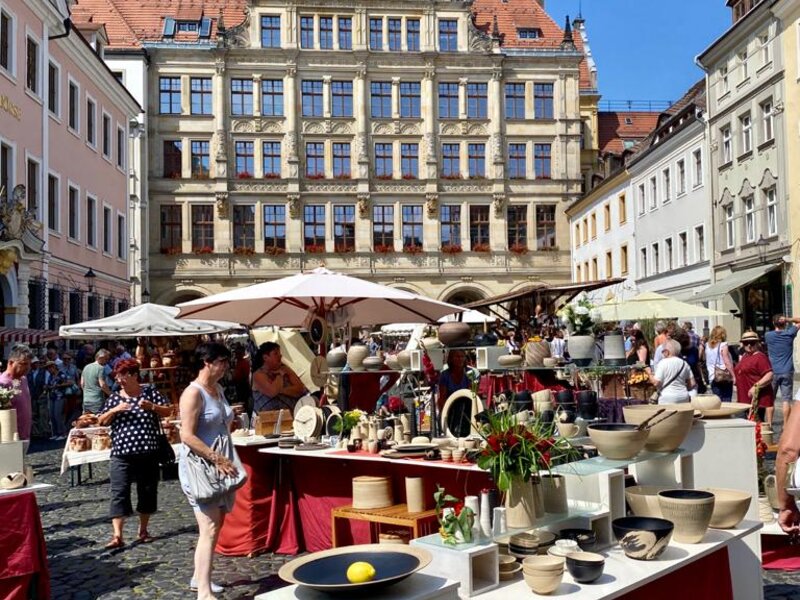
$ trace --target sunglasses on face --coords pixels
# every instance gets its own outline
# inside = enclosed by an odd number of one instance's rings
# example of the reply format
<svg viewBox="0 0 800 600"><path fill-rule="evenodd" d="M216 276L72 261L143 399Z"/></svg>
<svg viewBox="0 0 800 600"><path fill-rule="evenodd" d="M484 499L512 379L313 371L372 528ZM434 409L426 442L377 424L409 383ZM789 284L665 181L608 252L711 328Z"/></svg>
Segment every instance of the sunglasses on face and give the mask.
<svg viewBox="0 0 800 600"><path fill-rule="evenodd" d="M746 347L748 346L752 346L756 344L756 342L752 341L745 341L747 342L742 342L742 345Z"/></svg>

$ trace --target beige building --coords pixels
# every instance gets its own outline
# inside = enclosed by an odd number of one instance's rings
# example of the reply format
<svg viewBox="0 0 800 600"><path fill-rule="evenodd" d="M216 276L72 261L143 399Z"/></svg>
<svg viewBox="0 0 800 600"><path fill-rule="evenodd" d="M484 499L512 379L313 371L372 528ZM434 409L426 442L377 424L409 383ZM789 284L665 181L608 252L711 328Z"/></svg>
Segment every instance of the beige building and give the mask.
<svg viewBox="0 0 800 600"><path fill-rule="evenodd" d="M204 11L149 0L133 1L114 2L122 18L136 27L110 27L111 37L137 31L137 42L149 56L147 137L149 146L150 291L153 302L174 303L321 265L457 303L516 290L533 280L559 284L570 281L569 238L564 208L581 194L584 169L593 165L597 97L593 66L584 53L585 27L578 21L580 35L562 29L544 12L543 2L490 0L397 3L381 2L326 3L261 1L252 4L207 2Z"/></svg>

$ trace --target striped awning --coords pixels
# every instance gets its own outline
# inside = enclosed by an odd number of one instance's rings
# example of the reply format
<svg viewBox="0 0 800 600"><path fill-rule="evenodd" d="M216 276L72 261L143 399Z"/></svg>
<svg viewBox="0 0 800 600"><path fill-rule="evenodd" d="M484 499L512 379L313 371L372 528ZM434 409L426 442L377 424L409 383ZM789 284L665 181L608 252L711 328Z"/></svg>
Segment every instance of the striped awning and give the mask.
<svg viewBox="0 0 800 600"><path fill-rule="evenodd" d="M36 345L52 340L58 339L58 333L54 331L34 329L0 327L0 344L22 343Z"/></svg>

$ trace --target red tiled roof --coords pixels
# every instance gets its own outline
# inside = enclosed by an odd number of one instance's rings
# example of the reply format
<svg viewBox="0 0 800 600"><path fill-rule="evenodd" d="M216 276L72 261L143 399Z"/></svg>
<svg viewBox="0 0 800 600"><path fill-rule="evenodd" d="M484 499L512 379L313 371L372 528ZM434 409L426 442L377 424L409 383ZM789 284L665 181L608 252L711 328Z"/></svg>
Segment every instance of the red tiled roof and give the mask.
<svg viewBox="0 0 800 600"><path fill-rule="evenodd" d="M625 150L625 142L628 141L636 143L647 137L650 132L657 126L661 112L628 111L624 112L602 112L598 113L598 134L599 146L601 154L609 153L619 155Z"/></svg>

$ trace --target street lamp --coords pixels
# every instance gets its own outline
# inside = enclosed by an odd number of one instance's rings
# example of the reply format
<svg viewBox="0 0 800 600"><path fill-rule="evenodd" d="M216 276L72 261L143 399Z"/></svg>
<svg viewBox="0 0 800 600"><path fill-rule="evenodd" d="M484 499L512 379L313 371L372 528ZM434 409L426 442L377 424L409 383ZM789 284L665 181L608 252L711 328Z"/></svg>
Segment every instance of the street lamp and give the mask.
<svg viewBox="0 0 800 600"><path fill-rule="evenodd" d="M764 238L762 233L758 240L755 245L756 245L760 261L762 263L766 262L767 255L768 251L769 243Z"/></svg>
<svg viewBox="0 0 800 600"><path fill-rule="evenodd" d="M85 273L84 277L86 281L88 290L91 294L94 290L94 286L96 275L91 268Z"/></svg>

